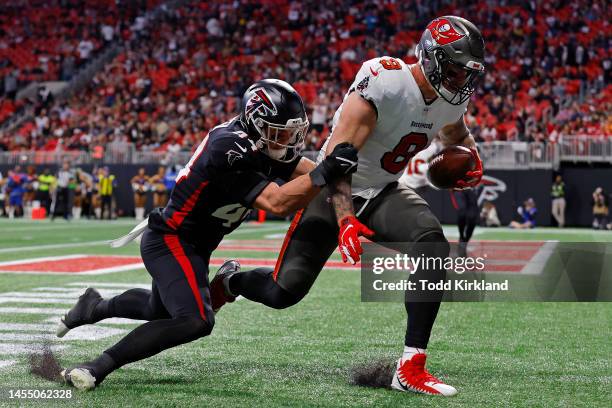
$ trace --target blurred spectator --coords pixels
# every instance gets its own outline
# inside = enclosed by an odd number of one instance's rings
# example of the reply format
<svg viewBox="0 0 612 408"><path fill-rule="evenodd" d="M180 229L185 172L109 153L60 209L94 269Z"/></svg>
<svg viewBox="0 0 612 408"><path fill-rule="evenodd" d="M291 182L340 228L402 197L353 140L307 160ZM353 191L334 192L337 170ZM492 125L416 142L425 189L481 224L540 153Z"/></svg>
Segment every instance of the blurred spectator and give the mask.
<svg viewBox="0 0 612 408"><path fill-rule="evenodd" d="M493 202L489 201L484 201L482 209L480 215L481 223L488 227L497 227L502 226L498 216L497 212L496 207Z"/></svg>
<svg viewBox="0 0 612 408"><path fill-rule="evenodd" d="M101 219L105 218L104 217L105 211L106 209L107 219L111 219L114 218L113 207L113 194L116 187L116 180L114 175L110 174L110 171L108 167L103 167L101 175L98 182L99 184L99 189L101 208Z"/></svg>
<svg viewBox="0 0 612 408"><path fill-rule="evenodd" d="M93 183L92 176L85 172L78 167L75 172L74 191L74 198L72 212L73 220L79 220L83 211L88 211L89 207L88 200L89 198L87 193L90 189ZM85 212L86 215L89 212Z"/></svg>
<svg viewBox="0 0 612 408"><path fill-rule="evenodd" d="M594 229L604 229L608 228L609 202L608 196L604 191L602 187L597 187L593 193L591 202L592 206L593 218L593 222L592 224Z"/></svg>
<svg viewBox="0 0 612 408"><path fill-rule="evenodd" d="M44 168L43 173L38 176L38 188L36 194L36 199L41 202L41 206L45 208L47 215L50 214L51 200L51 194L54 190L56 185L56 177L50 173L50 168Z"/></svg>
<svg viewBox="0 0 612 408"><path fill-rule="evenodd" d="M166 187L165 181L166 177L166 170L164 166L159 166L157 173L150 178L150 182L152 186L153 190L153 208L164 207L167 202L169 192Z"/></svg>
<svg viewBox="0 0 612 408"><path fill-rule="evenodd" d="M136 220L144 220L146 202L147 200L147 193L150 189L149 184L149 178L146 174L145 168L140 168L135 176L131 180L132 189L134 193L135 216Z"/></svg>
<svg viewBox="0 0 612 408"><path fill-rule="evenodd" d="M0 173L0 216L2 217L7 216L6 209L5 210L6 204L5 197L6 199L5 190L5 184L6 180L3 176L1 170Z"/></svg>
<svg viewBox="0 0 612 408"><path fill-rule="evenodd" d="M414 46L428 20L442 13L468 16L483 32L487 46L487 73L480 84L469 108L468 122L478 140L526 140L561 143L566 135L609 135L612 131L610 67L607 30L610 13L602 1L492 2L313 2L257 2L257 7L245 0L211 2L188 1L178 9L166 8L154 25L134 5L142 2L122 2L109 8L109 19L72 17L79 29L62 39L67 48L61 56L61 67L71 76L75 62L69 58L86 58L80 53L94 45L96 51L109 36L124 42L124 50L97 74L87 88L67 101L52 104L43 115L49 118L49 126L33 128L35 120L23 122L13 138L0 138L8 150L34 149L51 151L59 147L70 150L90 150L95 146L108 146L115 141L131 143L139 150L164 152L171 150L164 164L173 164L177 146L197 145L215 123L223 122L236 114L238 99L248 84L264 77L279 77L293 84L311 110L312 127L307 139L307 149L316 149L329 134L327 126L361 63L376 56L391 55L414 64ZM10 100L0 101L0 122L18 108ZM67 19L63 15L53 27L36 27L39 34L61 30ZM100 16L100 4L85 0L90 15ZM58 71L58 64L52 56L49 71ZM6 67L5 88L7 77L16 67ZM12 21L13 14L8 11L6 20ZM77 127L84 131L79 136L74 131ZM128 9L119 13L117 6ZM150 7L158 2L148 1Z"/></svg>
<svg viewBox="0 0 612 408"><path fill-rule="evenodd" d="M8 216L11 218L23 216L23 197L25 190L26 175L22 173L21 168L18 164L12 171L9 171L6 186L6 194L8 194Z"/></svg>
<svg viewBox="0 0 612 408"><path fill-rule="evenodd" d="M534 228L536 225L535 216L537 212L536 204L532 198L528 198L523 204L524 205L517 208L517 213L520 215L521 219L520 221L511 221L509 227L519 229L527 229Z"/></svg>
<svg viewBox="0 0 612 408"><path fill-rule="evenodd" d="M36 170L34 166L31 165L27 167L27 171L25 175L24 184L23 205L24 217L31 218L33 202L35 198L36 194L36 187L38 184L37 179Z"/></svg>
<svg viewBox="0 0 612 408"><path fill-rule="evenodd" d="M64 161L56 177L56 188L54 192L54 196L51 211L51 220L54 220L60 210L65 220L69 220L72 215L73 186L75 178L75 172L68 161Z"/></svg>
<svg viewBox="0 0 612 408"><path fill-rule="evenodd" d="M557 223L559 228L563 228L565 224L565 208L566 204L565 195L565 185L562 179L562 175L557 175L551 189L552 205L552 213Z"/></svg>

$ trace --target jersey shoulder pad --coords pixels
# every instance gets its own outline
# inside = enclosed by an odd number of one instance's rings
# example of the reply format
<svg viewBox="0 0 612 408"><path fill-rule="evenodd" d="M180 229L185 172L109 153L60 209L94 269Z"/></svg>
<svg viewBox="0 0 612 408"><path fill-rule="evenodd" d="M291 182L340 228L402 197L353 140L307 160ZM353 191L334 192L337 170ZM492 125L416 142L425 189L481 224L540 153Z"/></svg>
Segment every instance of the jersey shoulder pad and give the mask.
<svg viewBox="0 0 612 408"><path fill-rule="evenodd" d="M212 166L219 170L238 171L253 167L256 156L257 149L254 143L250 140L245 132L234 130L227 130L225 131L218 131L210 135L209 146L209 161Z"/></svg>
<svg viewBox="0 0 612 408"><path fill-rule="evenodd" d="M407 72L406 71L407 67L404 62L397 58L384 56L369 60L363 63L350 90L357 92L365 99L373 103L379 113L385 108L385 105L393 104L393 99L397 97L406 79Z"/></svg>

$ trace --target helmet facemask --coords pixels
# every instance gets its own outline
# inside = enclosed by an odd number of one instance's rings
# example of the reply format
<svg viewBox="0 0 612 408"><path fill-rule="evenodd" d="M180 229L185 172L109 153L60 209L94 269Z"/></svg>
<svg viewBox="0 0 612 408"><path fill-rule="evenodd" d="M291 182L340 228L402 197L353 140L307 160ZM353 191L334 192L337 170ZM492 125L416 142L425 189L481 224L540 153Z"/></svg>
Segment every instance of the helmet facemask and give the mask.
<svg viewBox="0 0 612 408"><path fill-rule="evenodd" d="M304 141L309 125L309 120L300 118L289 119L285 125L281 125L269 122L260 117L254 120L254 127L260 135L260 137L256 144L259 150L274 160L282 162L289 162L297 157L304 147Z"/></svg>
<svg viewBox="0 0 612 408"><path fill-rule="evenodd" d="M439 49L434 51L431 59L426 58L422 58L421 63L426 77L431 85L438 94L449 103L453 105L460 105L469 99L475 90L475 86L484 73L484 69L481 64L474 63L475 67L471 68L454 62L448 58L443 50Z"/></svg>

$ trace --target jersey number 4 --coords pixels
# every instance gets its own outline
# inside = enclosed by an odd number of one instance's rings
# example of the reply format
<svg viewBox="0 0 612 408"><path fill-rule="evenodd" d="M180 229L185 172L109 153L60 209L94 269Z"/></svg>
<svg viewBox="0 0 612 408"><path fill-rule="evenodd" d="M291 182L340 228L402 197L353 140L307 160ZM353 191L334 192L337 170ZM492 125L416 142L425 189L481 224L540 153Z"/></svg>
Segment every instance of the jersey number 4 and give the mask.
<svg viewBox="0 0 612 408"><path fill-rule="evenodd" d="M425 133L413 132L402 137L397 145L392 149L394 150L384 153L381 159L381 167L388 172L395 175L404 169L412 157L427 146L428 141L428 137Z"/></svg>
<svg viewBox="0 0 612 408"><path fill-rule="evenodd" d="M248 215L249 210L239 204L231 204L218 208L212 215L225 221L223 224L224 227L232 227L232 224L239 222Z"/></svg>

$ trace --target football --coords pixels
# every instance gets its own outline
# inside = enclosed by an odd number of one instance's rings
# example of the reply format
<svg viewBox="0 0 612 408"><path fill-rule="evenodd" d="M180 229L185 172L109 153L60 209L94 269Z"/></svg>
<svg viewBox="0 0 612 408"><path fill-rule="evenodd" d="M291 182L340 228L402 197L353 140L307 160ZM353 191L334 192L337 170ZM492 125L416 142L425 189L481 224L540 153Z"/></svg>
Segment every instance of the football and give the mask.
<svg viewBox="0 0 612 408"><path fill-rule="evenodd" d="M449 189L454 187L457 181L464 178L466 173L474 169L476 163L470 149L463 146L449 146L429 159L427 176L431 184L440 189Z"/></svg>

